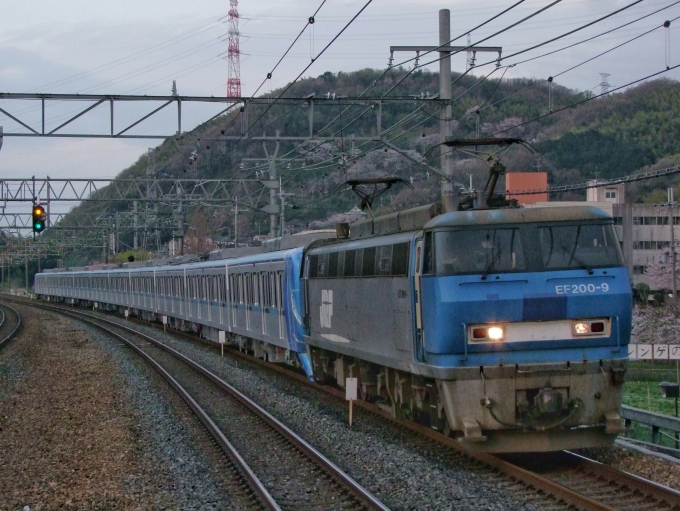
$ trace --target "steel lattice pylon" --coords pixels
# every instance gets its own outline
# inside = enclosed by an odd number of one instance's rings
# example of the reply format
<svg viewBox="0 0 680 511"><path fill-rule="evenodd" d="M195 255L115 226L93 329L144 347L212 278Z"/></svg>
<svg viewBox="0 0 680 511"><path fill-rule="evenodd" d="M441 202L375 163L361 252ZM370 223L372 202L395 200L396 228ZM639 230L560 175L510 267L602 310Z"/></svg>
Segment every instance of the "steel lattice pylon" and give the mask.
<svg viewBox="0 0 680 511"><path fill-rule="evenodd" d="M230 0L230 9L228 15L228 22L229 26L228 33L228 70L227 97L241 97L240 66L240 40L239 25L238 0Z"/></svg>

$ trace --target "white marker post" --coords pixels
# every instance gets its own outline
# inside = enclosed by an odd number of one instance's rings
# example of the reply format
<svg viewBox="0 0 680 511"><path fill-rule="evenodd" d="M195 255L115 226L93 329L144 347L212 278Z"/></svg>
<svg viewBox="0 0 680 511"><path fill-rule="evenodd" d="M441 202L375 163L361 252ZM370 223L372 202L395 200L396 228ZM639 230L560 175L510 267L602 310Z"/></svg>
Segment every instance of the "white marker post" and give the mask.
<svg viewBox="0 0 680 511"><path fill-rule="evenodd" d="M353 418L353 401L357 399L358 378L346 378L345 382L346 384L346 398L349 402L349 425L352 426Z"/></svg>
<svg viewBox="0 0 680 511"><path fill-rule="evenodd" d="M168 317L165 315L163 315L162 318L162 322L165 334L166 330L168 322Z"/></svg>
<svg viewBox="0 0 680 511"><path fill-rule="evenodd" d="M226 342L226 336L225 331L219 331L218 334L218 340L221 346L221 355L223 358L224 354L224 346Z"/></svg>
<svg viewBox="0 0 680 511"><path fill-rule="evenodd" d="M127 309L124 311L124 315L126 320L127 321L129 314L129 309Z"/></svg>

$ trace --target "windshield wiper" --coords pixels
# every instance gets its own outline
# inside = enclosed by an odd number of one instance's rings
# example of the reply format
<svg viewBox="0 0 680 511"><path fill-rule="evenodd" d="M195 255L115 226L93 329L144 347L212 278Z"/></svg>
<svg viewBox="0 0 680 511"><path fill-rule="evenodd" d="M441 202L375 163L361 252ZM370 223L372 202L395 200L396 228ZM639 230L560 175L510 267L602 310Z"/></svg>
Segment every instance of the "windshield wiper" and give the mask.
<svg viewBox="0 0 680 511"><path fill-rule="evenodd" d="M570 255L570 259L568 264L573 260L577 262L581 267L583 269L587 270L589 274L593 274L594 272L592 268L575 255L576 247L575 247L573 252L569 250L569 248L564 245L561 245L562 250L566 253Z"/></svg>
<svg viewBox="0 0 680 511"><path fill-rule="evenodd" d="M489 273L500 259L501 255L501 252L502 251L498 250L487 267L486 268L481 277L482 280L486 280L486 278Z"/></svg>

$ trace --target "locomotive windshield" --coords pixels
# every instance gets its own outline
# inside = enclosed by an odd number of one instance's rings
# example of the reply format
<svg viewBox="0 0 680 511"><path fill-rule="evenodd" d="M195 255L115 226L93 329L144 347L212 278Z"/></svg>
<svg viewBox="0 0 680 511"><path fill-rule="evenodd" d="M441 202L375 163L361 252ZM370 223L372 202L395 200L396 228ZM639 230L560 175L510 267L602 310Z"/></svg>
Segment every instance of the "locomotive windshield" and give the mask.
<svg viewBox="0 0 680 511"><path fill-rule="evenodd" d="M543 266L547 269L592 268L590 267L614 266L623 264L618 242L610 225L590 225L545 226L538 229Z"/></svg>
<svg viewBox="0 0 680 511"><path fill-rule="evenodd" d="M572 225L558 224L533 224L445 231L439 231L427 236L424 273L442 275L465 274L481 274L483 279L490 273L557 270L582 268L590 271L595 267L610 267L623 265L620 249L611 224L589 224Z"/></svg>
<svg viewBox="0 0 680 511"><path fill-rule="evenodd" d="M523 253L518 228L504 228L499 229L472 230L441 232L435 233L435 241L436 253L435 262L437 274L478 273L516 271L525 269Z"/></svg>

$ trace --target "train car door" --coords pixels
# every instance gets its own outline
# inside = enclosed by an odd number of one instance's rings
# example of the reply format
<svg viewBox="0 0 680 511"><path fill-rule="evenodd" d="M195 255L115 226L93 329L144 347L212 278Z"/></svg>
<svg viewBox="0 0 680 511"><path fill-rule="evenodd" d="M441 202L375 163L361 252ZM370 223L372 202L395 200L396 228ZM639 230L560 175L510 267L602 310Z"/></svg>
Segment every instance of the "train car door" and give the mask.
<svg viewBox="0 0 680 511"><path fill-rule="evenodd" d="M414 300L416 324L416 334L415 338L416 346L416 355L419 360L422 360L424 356L425 338L422 323L422 308L421 289L423 240L419 239L416 244L415 270L414 275Z"/></svg>

